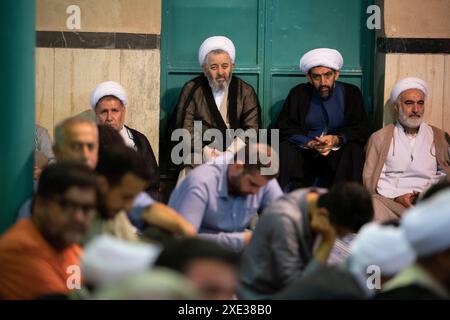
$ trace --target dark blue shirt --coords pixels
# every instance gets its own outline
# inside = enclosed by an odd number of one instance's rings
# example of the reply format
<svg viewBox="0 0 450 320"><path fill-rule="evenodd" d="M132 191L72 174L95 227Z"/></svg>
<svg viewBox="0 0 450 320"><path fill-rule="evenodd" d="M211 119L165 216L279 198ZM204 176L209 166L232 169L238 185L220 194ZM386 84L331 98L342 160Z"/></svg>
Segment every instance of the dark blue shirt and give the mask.
<svg viewBox="0 0 450 320"><path fill-rule="evenodd" d="M309 109L305 120L305 124L308 129L307 135L294 135L288 139L300 147L301 147L318 136L331 134L332 135L337 135L338 129L344 126L344 92L345 90L343 84L339 82L335 82L335 87L329 99L321 99L317 91L318 90L313 90Z"/></svg>

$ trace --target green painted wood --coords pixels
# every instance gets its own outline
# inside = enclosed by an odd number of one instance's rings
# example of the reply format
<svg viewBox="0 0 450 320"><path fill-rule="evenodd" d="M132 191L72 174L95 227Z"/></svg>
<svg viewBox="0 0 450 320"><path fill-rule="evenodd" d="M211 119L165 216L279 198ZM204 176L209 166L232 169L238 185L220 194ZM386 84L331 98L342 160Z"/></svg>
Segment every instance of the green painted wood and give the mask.
<svg viewBox="0 0 450 320"><path fill-rule="evenodd" d="M299 61L302 55L312 49L320 47L334 48L340 51L344 59L344 66L341 72L340 80L354 84L361 88L366 99L366 107L367 111L372 111L372 93L371 50L373 50L373 33L366 28L366 8L372 1L350 0L343 1L323 0L304 0L300 1L290 0L268 0L265 24L265 60L263 72L264 82L264 102L263 115L264 125L268 126L275 120L290 89L299 83L306 82L306 78L299 72Z"/></svg>
<svg viewBox="0 0 450 320"><path fill-rule="evenodd" d="M307 81L299 72L299 59L306 51L319 47L329 47L338 49L344 57L344 64L340 80L358 85L362 90L368 112L372 111L372 71L374 40L374 33L366 28L366 10L373 0L347 0L343 1L325 0L230 0L226 1L212 0L167 0L163 2L161 61L161 128L164 129L169 114L175 105L181 88L185 81L200 73L197 55L199 46L206 37L213 35L224 35L232 39L236 47L236 62L235 73L254 86L261 103L263 126L268 127L277 116L290 89L299 83ZM164 130L161 130L161 149L165 139Z"/></svg>
<svg viewBox="0 0 450 320"><path fill-rule="evenodd" d="M35 1L21 0L2 0L0 4L0 12L2 12L2 19L0 19L0 69L2 73L0 80L0 95L2 99L2 115L0 119L0 143L2 150L0 165L0 202L2 207L0 213L0 234L12 225L16 219L17 213L20 206L32 193L35 110L34 96L35 88Z"/></svg>

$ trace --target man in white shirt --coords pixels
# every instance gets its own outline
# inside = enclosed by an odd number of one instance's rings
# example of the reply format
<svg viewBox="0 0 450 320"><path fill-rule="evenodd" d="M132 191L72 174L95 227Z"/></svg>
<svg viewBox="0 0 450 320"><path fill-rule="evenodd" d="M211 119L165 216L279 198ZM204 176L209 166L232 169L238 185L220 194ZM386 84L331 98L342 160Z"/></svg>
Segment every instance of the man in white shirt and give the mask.
<svg viewBox="0 0 450 320"><path fill-rule="evenodd" d="M398 219L408 207L413 206L419 194L437 182L443 177L450 174L450 162L449 155L450 139L448 133L442 130L423 122L425 103L428 92L426 83L420 79L411 77L400 80L394 87L391 94L391 100L395 105L395 110L398 115L398 121L383 128L372 134L367 144L366 159L363 174L364 184L372 194L375 214L375 220L381 220Z"/></svg>

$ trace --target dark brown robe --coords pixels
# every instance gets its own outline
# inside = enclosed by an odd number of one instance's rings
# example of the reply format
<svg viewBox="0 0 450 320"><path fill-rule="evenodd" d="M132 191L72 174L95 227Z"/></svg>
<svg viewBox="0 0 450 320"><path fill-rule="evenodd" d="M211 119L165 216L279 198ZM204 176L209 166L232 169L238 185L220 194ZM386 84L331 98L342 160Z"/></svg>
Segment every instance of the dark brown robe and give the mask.
<svg viewBox="0 0 450 320"><path fill-rule="evenodd" d="M207 79L203 74L187 82L182 89L175 111L175 129L182 128L187 129L191 136L191 146L194 147L194 121L202 121L202 136L206 130L214 128L220 130L223 140L223 152L228 146L226 143L227 127L217 107L210 87ZM228 90L228 116L230 129L243 129L241 130L253 129L258 130L260 127L260 107L257 95L252 87L241 79L233 75ZM211 141L202 141L202 147L209 144Z"/></svg>

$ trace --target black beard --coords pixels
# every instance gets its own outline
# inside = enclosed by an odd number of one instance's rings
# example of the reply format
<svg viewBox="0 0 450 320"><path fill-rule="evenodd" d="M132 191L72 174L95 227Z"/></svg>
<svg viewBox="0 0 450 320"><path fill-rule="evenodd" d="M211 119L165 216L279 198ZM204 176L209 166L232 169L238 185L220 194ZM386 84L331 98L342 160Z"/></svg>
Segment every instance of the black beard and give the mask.
<svg viewBox="0 0 450 320"><path fill-rule="evenodd" d="M333 92L333 87L324 86L320 86L318 90L317 89L320 98L323 100L328 100L331 96ZM323 88L324 87L328 88L328 95L323 95L321 94L321 90L319 89Z"/></svg>

